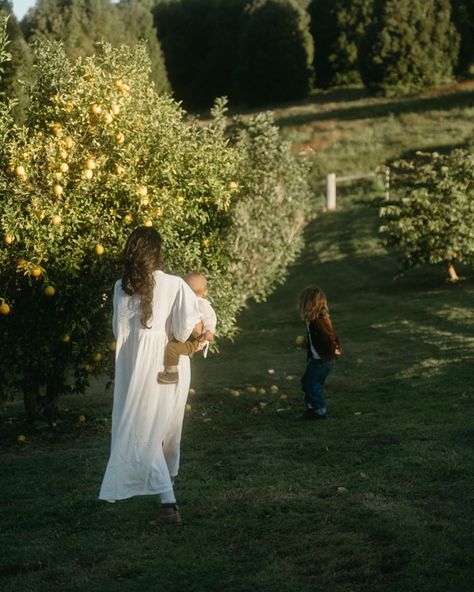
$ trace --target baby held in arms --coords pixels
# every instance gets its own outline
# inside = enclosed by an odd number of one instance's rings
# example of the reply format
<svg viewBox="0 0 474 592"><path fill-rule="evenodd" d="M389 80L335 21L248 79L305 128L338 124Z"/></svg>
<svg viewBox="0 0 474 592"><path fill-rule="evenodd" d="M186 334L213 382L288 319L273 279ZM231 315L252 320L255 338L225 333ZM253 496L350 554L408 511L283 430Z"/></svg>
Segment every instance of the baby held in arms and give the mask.
<svg viewBox="0 0 474 592"><path fill-rule="evenodd" d="M217 319L216 314L210 303L206 298L208 292L207 285L207 281L204 275L200 273L192 272L187 275L184 279L196 295L198 299L198 304L201 316L202 328L201 333L197 334L194 331L186 342L180 342L175 339L171 339L166 346L165 350L164 363L165 368L163 372L158 372L158 382L161 384L174 384L178 382L178 364L180 355L190 355L195 352L203 349L205 357L209 346L209 342L213 341L216 329Z"/></svg>

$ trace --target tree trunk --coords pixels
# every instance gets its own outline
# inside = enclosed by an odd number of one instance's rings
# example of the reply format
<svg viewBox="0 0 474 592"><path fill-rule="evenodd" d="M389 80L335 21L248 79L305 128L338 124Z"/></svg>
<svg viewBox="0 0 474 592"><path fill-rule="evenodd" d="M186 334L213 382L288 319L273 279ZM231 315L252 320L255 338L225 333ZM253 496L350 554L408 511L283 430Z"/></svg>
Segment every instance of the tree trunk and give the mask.
<svg viewBox="0 0 474 592"><path fill-rule="evenodd" d="M449 276L450 281L454 282L459 281L460 278L459 277L457 274L455 269L451 261L449 261L447 265L447 269Z"/></svg>
<svg viewBox="0 0 474 592"><path fill-rule="evenodd" d="M46 390L46 394L44 408L43 412L50 423L53 424L58 416L59 404L60 397L63 391L63 381L61 377L50 377L47 379Z"/></svg>
<svg viewBox="0 0 474 592"><path fill-rule="evenodd" d="M26 417L28 421L33 421L39 417L39 385L31 384L24 388L24 408Z"/></svg>

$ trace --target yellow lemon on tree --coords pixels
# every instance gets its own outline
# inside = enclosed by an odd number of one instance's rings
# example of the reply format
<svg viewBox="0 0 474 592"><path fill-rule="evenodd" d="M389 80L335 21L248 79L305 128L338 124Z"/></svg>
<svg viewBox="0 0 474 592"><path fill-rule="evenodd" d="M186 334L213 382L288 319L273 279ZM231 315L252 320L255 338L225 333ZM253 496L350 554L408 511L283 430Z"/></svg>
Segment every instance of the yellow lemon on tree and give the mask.
<svg viewBox="0 0 474 592"><path fill-rule="evenodd" d="M85 178L89 180L92 179L93 175L93 171L90 169L85 169L83 172L84 179Z"/></svg>
<svg viewBox="0 0 474 592"><path fill-rule="evenodd" d="M127 225L131 224L133 220L132 216L130 214L126 214L123 218L123 222Z"/></svg>
<svg viewBox="0 0 474 592"><path fill-rule="evenodd" d="M12 244L15 240L15 239L14 235L10 234L5 234L3 237L3 242L8 245Z"/></svg>
<svg viewBox="0 0 474 592"><path fill-rule="evenodd" d="M69 334L65 334L62 338L62 342L67 344L68 343L70 342L70 336Z"/></svg>
<svg viewBox="0 0 474 592"><path fill-rule="evenodd" d="M85 423L86 419L86 417L82 414L78 416L78 419L79 423Z"/></svg>
<svg viewBox="0 0 474 592"><path fill-rule="evenodd" d="M32 269L30 273L31 275L32 276L36 278L40 277L42 273L42 271L40 268L36 267Z"/></svg>
<svg viewBox="0 0 474 592"><path fill-rule="evenodd" d="M303 346L305 341L305 337L300 335L299 335L295 338L295 342L297 347L301 347Z"/></svg>
<svg viewBox="0 0 474 592"><path fill-rule="evenodd" d="M148 227L152 227L153 225L153 224L152 220L148 219L144 222L144 226Z"/></svg>
<svg viewBox="0 0 474 592"><path fill-rule="evenodd" d="M125 137L123 133L122 132L118 132L115 136L116 143L119 144L119 145L124 143L125 139Z"/></svg>
<svg viewBox="0 0 474 592"><path fill-rule="evenodd" d="M62 127L60 123L54 123L52 126L52 130L55 135L59 135L62 131Z"/></svg>
<svg viewBox="0 0 474 592"><path fill-rule="evenodd" d="M124 167L118 164L117 164L115 168L116 173L117 175L121 175L124 171Z"/></svg>
<svg viewBox="0 0 474 592"><path fill-rule="evenodd" d="M61 224L62 220L61 216L57 214L52 217L52 222L54 225L58 225Z"/></svg>
<svg viewBox="0 0 474 592"><path fill-rule="evenodd" d="M113 115L118 115L120 111L120 107L117 103L113 103L111 107L111 111Z"/></svg>
<svg viewBox="0 0 474 592"><path fill-rule="evenodd" d="M102 354L99 352L97 352L92 355L92 360L95 362L100 362L103 358Z"/></svg>
<svg viewBox="0 0 474 592"><path fill-rule="evenodd" d="M26 442L26 436L22 434L21 434L17 436L17 442L21 444L22 444Z"/></svg>
<svg viewBox="0 0 474 592"><path fill-rule="evenodd" d="M63 187L60 185L58 184L54 186L53 190L56 196L60 197L63 193Z"/></svg>
<svg viewBox="0 0 474 592"><path fill-rule="evenodd" d="M100 105L96 103L95 103L91 105L90 109L92 114L94 115L98 115L101 113L102 109Z"/></svg>
<svg viewBox="0 0 474 592"><path fill-rule="evenodd" d="M93 364L87 364L84 366L84 370L88 373L92 373L94 369L94 368Z"/></svg>
<svg viewBox="0 0 474 592"><path fill-rule="evenodd" d="M5 315L5 316L10 314L11 310L10 306L4 301L0 304L0 314Z"/></svg>
<svg viewBox="0 0 474 592"><path fill-rule="evenodd" d="M60 171L63 173L67 173L69 170L69 166L66 162L62 162L60 166Z"/></svg>
<svg viewBox="0 0 474 592"><path fill-rule="evenodd" d="M115 350L116 352L116 341L113 341L109 343L109 347L110 351L114 352Z"/></svg>
<svg viewBox="0 0 474 592"><path fill-rule="evenodd" d="M67 148L70 149L74 146L74 140L69 136L67 137L66 137L64 141Z"/></svg>
<svg viewBox="0 0 474 592"><path fill-rule="evenodd" d="M70 113L74 108L75 104L71 102L67 102L65 106L66 111Z"/></svg>
<svg viewBox="0 0 474 592"><path fill-rule="evenodd" d="M97 167L95 160L92 158L88 158L86 161L86 168L89 169L93 170L94 169Z"/></svg>
<svg viewBox="0 0 474 592"><path fill-rule="evenodd" d="M103 119L105 124L107 125L113 122L113 117L112 113L106 113Z"/></svg>
<svg viewBox="0 0 474 592"><path fill-rule="evenodd" d="M56 292L54 287L50 285L49 285L44 288L44 295L48 297L52 297L55 295L55 291Z"/></svg>
<svg viewBox="0 0 474 592"><path fill-rule="evenodd" d="M68 157L68 153L65 149L61 149L59 154L61 158L61 159L66 160Z"/></svg>
<svg viewBox="0 0 474 592"><path fill-rule="evenodd" d="M239 186L237 182L233 181L230 181L228 185L228 186L230 190L234 191L238 190Z"/></svg>
<svg viewBox="0 0 474 592"><path fill-rule="evenodd" d="M148 190L147 186L143 185L142 185L137 188L137 194L142 197L147 196L148 192Z"/></svg>
<svg viewBox="0 0 474 592"><path fill-rule="evenodd" d="M16 175L21 177L26 175L26 171L24 167L22 165L18 165L17 167L16 165L15 171Z"/></svg>
<svg viewBox="0 0 474 592"><path fill-rule="evenodd" d="M102 244L97 244L95 247L95 251L98 256L102 256L104 254L105 250L105 249Z"/></svg>

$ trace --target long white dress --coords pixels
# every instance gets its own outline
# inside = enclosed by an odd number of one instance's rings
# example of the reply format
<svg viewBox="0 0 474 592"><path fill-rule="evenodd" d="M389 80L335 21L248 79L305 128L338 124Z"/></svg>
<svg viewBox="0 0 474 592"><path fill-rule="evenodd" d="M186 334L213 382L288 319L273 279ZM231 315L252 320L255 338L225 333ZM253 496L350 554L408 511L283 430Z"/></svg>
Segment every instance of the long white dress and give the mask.
<svg viewBox="0 0 474 592"><path fill-rule="evenodd" d="M159 494L172 490L171 478L178 474L182 424L190 379L190 362L188 356L180 356L179 367L179 381L177 385L165 385L157 383L157 373L163 370L164 350L167 342L173 336L180 341L184 341L189 337L194 326L199 322L200 315L196 295L181 278L156 271L153 299L153 316L148 323L151 328L143 328L140 321L141 312L139 296L128 296L121 288L121 279L115 283L113 306L113 329L116 340L114 400L113 404L111 453L98 498L113 501L138 495Z"/></svg>

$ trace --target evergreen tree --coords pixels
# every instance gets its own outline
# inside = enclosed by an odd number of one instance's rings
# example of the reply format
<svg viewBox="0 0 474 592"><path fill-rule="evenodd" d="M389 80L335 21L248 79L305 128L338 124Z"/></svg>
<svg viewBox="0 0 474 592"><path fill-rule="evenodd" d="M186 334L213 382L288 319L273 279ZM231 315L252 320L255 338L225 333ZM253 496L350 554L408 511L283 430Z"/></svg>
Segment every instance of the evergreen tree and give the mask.
<svg viewBox="0 0 474 592"><path fill-rule="evenodd" d="M193 108L210 107L217 96L233 96L232 80L238 57L238 41L245 7L250 0L169 0L157 4L154 10L155 22L165 57L169 78L175 94L187 106Z"/></svg>
<svg viewBox="0 0 474 592"><path fill-rule="evenodd" d="M32 74L32 66L33 58L31 50L25 40L17 20L12 11L12 6L10 0L0 0L0 20L8 18L6 29L8 40L8 51L11 56L11 61L6 62L3 66L4 70L0 82L0 93L7 97L18 101L13 110L13 114L17 120L22 120L24 115L27 102L27 93L23 84L30 82Z"/></svg>
<svg viewBox="0 0 474 592"><path fill-rule="evenodd" d="M158 90L164 90L168 88L165 66L156 37L153 33L152 14L147 15L147 9L135 0L127 1L120 7L107 0L38 0L37 5L28 12L22 23L25 36L29 43L41 40L60 40L63 44L67 55L72 61L82 56L89 56L95 53L98 42L105 41L116 47L125 44L133 45L143 38L147 40L149 49L153 59L153 74Z"/></svg>
<svg viewBox="0 0 474 592"><path fill-rule="evenodd" d="M452 79L459 52L459 36L451 20L451 0L375 0L374 20L361 45L360 60L362 78L367 87L374 92L387 95L399 95L418 91L425 87L439 85Z"/></svg>
<svg viewBox="0 0 474 592"><path fill-rule="evenodd" d="M311 19L311 31L314 42L314 67L317 86L324 87L337 85L357 83L361 81L358 60L359 45L372 19L373 0L313 0L308 8Z"/></svg>
<svg viewBox="0 0 474 592"><path fill-rule="evenodd" d="M457 66L456 71L460 73L466 73L474 63L474 0L452 0L453 21L461 37L459 60Z"/></svg>
<svg viewBox="0 0 474 592"><path fill-rule="evenodd" d="M309 16L292 0L255 0L247 10L246 21L240 39L240 49L239 64L235 74L235 79L240 99L246 103L255 105L301 98L308 94L311 84L311 65L313 54L313 46L309 28Z"/></svg>

